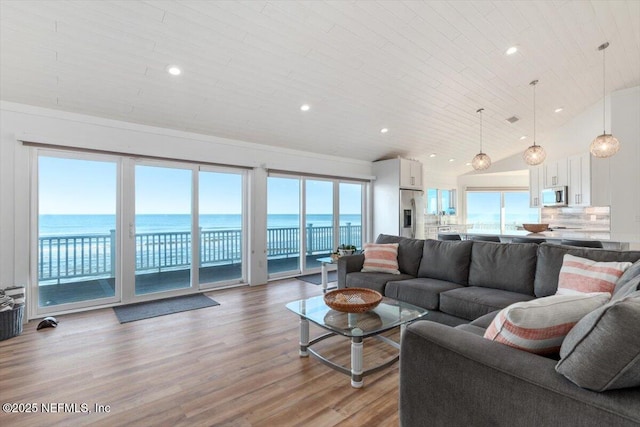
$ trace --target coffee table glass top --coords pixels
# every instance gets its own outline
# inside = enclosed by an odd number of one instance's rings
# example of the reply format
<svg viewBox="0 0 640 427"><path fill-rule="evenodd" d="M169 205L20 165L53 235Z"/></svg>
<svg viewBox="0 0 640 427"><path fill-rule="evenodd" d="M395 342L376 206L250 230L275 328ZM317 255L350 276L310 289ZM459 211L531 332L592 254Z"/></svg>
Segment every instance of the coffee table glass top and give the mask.
<svg viewBox="0 0 640 427"><path fill-rule="evenodd" d="M328 330L347 337L365 337L375 335L422 317L429 312L425 309L400 301L385 297L375 309L364 313L344 313L329 308L324 302L323 295L291 302L286 305L289 310L310 321Z"/></svg>

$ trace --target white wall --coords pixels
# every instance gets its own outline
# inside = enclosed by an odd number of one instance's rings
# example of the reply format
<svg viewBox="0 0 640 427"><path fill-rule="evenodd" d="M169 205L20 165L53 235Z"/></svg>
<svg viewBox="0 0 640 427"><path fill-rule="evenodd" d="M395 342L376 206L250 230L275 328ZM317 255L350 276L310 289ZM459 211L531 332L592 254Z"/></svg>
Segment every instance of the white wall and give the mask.
<svg viewBox="0 0 640 427"><path fill-rule="evenodd" d="M253 196L249 211L256 217L250 219L251 237L249 250L251 254L249 277L251 285L266 283L266 171L270 169L364 179L372 179L372 167L370 162L265 146L251 143L82 115L5 102L0 102L0 286L29 283L29 274L30 148L23 146L18 139L85 149L105 150L143 156L155 156L176 159L248 167L253 169L249 192Z"/></svg>

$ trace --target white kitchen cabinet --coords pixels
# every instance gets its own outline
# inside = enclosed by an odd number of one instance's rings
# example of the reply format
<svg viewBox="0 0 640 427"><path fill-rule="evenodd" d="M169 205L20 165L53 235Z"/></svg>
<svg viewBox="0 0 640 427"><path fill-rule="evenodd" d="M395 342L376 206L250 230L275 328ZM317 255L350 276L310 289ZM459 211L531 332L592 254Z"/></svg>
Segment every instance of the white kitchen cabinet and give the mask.
<svg viewBox="0 0 640 427"><path fill-rule="evenodd" d="M549 162L545 163L544 168L544 188L559 186L568 186L568 174L567 159L562 159L557 161Z"/></svg>
<svg viewBox="0 0 640 427"><path fill-rule="evenodd" d="M399 159L400 163L400 188L422 190L422 164L418 161L407 159Z"/></svg>
<svg viewBox="0 0 640 427"><path fill-rule="evenodd" d="M538 166L529 168L529 183L530 205L531 208L537 208L541 207L541 192L543 185L543 176L542 167Z"/></svg>
<svg viewBox="0 0 640 427"><path fill-rule="evenodd" d="M573 156L568 158L569 179L568 186L568 206L590 206L591 202L591 157L590 153L583 153L585 154Z"/></svg>

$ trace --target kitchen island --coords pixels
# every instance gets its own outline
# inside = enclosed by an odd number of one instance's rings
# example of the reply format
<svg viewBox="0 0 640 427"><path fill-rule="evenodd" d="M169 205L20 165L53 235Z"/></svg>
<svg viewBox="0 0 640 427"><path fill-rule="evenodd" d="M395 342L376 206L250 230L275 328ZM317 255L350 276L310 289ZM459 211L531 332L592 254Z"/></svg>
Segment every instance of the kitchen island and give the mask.
<svg viewBox="0 0 640 427"><path fill-rule="evenodd" d="M443 234L459 234L462 239L470 239L474 236L498 236L502 242L509 242L516 237L521 238L546 239L548 243L560 244L563 239L595 241L601 241L604 248L608 249L625 250L629 250L630 243L611 239L611 233L607 231L593 230L582 230L556 229L547 231L540 233L532 233L525 230L509 230L504 233L491 232L490 230L478 230L468 229L467 231L459 233L440 233Z"/></svg>

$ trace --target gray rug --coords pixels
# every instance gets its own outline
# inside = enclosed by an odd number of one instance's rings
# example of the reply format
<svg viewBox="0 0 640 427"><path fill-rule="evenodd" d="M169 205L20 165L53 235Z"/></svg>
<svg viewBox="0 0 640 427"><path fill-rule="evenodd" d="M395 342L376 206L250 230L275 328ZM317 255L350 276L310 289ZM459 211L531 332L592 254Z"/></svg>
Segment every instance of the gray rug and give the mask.
<svg viewBox="0 0 640 427"><path fill-rule="evenodd" d="M321 273L317 273L315 274L305 275L296 277L297 279L316 285L322 285ZM337 282L337 271L329 271L328 274L328 282Z"/></svg>
<svg viewBox="0 0 640 427"><path fill-rule="evenodd" d="M118 318L120 323L126 323L148 318L156 317L180 312L220 305L216 301L202 294L194 294L192 295L180 296L153 301L138 303L115 307L113 307L115 313Z"/></svg>

